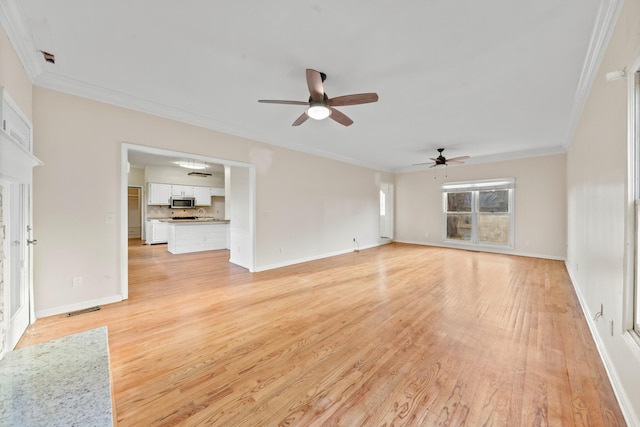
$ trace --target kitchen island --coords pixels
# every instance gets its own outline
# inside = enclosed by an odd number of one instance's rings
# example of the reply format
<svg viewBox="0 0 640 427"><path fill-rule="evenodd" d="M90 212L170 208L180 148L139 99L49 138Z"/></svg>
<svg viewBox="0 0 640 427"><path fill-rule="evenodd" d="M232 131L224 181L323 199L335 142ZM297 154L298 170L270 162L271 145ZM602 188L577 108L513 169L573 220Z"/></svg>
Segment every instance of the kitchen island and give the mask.
<svg viewBox="0 0 640 427"><path fill-rule="evenodd" d="M168 223L168 251L173 254L179 254L211 250L228 249L228 239L229 221L221 220L169 220Z"/></svg>

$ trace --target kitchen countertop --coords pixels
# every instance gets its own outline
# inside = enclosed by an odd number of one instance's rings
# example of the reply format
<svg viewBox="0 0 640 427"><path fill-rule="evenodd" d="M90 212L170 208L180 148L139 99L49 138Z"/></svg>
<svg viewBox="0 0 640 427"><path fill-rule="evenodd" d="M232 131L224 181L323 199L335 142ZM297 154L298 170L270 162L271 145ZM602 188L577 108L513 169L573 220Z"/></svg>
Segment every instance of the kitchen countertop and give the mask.
<svg viewBox="0 0 640 427"><path fill-rule="evenodd" d="M0 426L97 426L114 426L114 413L112 404L107 331L106 326L9 352L0 361Z"/></svg>
<svg viewBox="0 0 640 427"><path fill-rule="evenodd" d="M186 223L190 224L195 223L222 223L222 224L231 222L228 220L219 220L207 218L203 219L185 219L187 220L179 219L166 219L160 220L161 222L176 223Z"/></svg>

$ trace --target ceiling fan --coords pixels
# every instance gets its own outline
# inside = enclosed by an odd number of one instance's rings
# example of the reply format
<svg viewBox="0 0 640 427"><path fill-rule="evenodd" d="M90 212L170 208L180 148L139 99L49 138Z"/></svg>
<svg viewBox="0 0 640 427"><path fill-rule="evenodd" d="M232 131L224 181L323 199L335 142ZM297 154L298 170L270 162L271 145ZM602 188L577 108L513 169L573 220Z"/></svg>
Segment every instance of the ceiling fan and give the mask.
<svg viewBox="0 0 640 427"><path fill-rule="evenodd" d="M464 164L464 161L470 158L469 156L463 156L455 157L450 159L446 159L443 155L444 148L439 148L436 150L440 153L437 158L429 158L434 162L430 162L414 164L414 166L419 165L430 165L430 169L431 168L442 165L446 166L450 164Z"/></svg>
<svg viewBox="0 0 640 427"><path fill-rule="evenodd" d="M303 123L310 117L317 120L321 120L328 117L345 126L349 126L354 123L350 118L333 107L337 107L376 102L379 96L375 93L365 93L340 96L329 99L323 88L323 83L326 78L326 74L312 69L306 69L306 78L310 96L308 101L266 100L258 100L258 102L267 103L297 105L304 105L309 107L292 124L292 126L298 126Z"/></svg>

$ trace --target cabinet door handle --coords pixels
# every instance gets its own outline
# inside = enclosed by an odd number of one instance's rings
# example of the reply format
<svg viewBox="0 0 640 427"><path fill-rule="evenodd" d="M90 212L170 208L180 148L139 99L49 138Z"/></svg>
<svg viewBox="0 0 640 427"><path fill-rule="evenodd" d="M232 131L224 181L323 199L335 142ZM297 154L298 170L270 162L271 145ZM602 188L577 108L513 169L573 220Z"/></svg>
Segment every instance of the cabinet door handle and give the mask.
<svg viewBox="0 0 640 427"><path fill-rule="evenodd" d="M37 244L37 240L35 239L33 240L27 240L27 244L30 245L35 245Z"/></svg>

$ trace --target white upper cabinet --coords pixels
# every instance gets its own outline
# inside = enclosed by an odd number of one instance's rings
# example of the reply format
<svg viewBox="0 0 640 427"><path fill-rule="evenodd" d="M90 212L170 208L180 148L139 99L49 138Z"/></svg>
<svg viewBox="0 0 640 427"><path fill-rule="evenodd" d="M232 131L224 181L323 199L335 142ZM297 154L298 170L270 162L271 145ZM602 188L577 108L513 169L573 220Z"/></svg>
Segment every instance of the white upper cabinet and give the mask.
<svg viewBox="0 0 640 427"><path fill-rule="evenodd" d="M196 206L211 206L212 202L211 195L224 196L224 188L217 188L194 186L178 185L154 183L148 183L148 205L169 205L169 199L172 197L195 197L195 202Z"/></svg>
<svg viewBox="0 0 640 427"><path fill-rule="evenodd" d="M195 206L211 206L211 193L209 187L193 187L195 198Z"/></svg>
<svg viewBox="0 0 640 427"><path fill-rule="evenodd" d="M177 196L181 197L188 196L193 197L194 195L194 187L190 186L180 185L172 185L171 188L171 195L173 196Z"/></svg>
<svg viewBox="0 0 640 427"><path fill-rule="evenodd" d="M213 196L225 196L225 189L223 188L217 188L214 187L210 188L210 195Z"/></svg>
<svg viewBox="0 0 640 427"><path fill-rule="evenodd" d="M148 198L148 205L169 205L169 200L172 194L172 186L168 184L149 183Z"/></svg>

